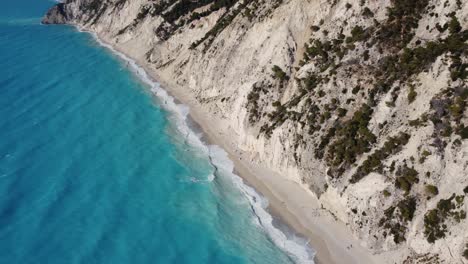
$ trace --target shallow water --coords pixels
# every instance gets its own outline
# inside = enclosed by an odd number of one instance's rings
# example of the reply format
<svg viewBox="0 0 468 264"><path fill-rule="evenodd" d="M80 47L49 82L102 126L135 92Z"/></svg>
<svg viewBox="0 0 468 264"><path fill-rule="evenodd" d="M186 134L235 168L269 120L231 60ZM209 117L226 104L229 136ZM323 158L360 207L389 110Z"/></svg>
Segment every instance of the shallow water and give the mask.
<svg viewBox="0 0 468 264"><path fill-rule="evenodd" d="M214 146L204 146L193 132L185 124L186 109L173 103L158 86L149 82L121 58L100 45L91 35L67 26L44 26L39 23L41 16L53 2L32 0L4 1L0 13L0 132L0 263L286 263L301 262L310 257L310 251L301 245L301 239L286 240L283 233L271 226L271 217L265 211L266 202L232 173L232 165L222 150ZM159 90L160 99L152 95L151 90Z"/></svg>

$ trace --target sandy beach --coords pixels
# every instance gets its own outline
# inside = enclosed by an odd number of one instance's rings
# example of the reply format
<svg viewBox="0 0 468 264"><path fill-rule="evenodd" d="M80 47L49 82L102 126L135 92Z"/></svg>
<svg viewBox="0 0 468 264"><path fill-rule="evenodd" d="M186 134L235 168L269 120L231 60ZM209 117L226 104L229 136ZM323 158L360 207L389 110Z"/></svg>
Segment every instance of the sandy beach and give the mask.
<svg viewBox="0 0 468 264"><path fill-rule="evenodd" d="M203 131L208 142L219 146L225 150L235 165L235 172L269 201L269 210L274 216L278 217L300 235L309 239L309 244L316 252L315 263L326 264L345 264L358 263L362 264L373 263L387 263L385 256L393 253L373 255L354 237L343 222L336 220L332 214L322 208L317 198L312 192L272 171L251 162L243 152L237 148L236 142L231 141L234 137L226 133L226 129L221 128L223 121L217 119L205 111L199 103L182 87L171 81L169 77L160 75L146 62L132 56L125 50L128 48L116 47L100 37L100 40L132 59L154 80L160 84L162 88L177 100L190 108L190 117Z"/></svg>

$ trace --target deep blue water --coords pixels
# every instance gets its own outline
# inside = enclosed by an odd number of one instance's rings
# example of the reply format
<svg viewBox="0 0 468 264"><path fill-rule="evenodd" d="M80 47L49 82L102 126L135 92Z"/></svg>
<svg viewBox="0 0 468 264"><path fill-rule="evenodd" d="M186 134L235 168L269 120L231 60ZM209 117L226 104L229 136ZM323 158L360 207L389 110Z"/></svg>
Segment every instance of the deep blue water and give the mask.
<svg viewBox="0 0 468 264"><path fill-rule="evenodd" d="M126 63L100 45L89 34L77 32L72 26L40 26L40 18L53 3L45 0L8 0L1 3L0 14L0 263L280 263L291 263L294 257L281 250L258 222L248 198L239 187L239 181L229 176L229 165L223 175L221 155L220 170L214 175L215 170L208 157L212 150L188 143L176 122L177 116L161 106L145 84L127 68Z"/></svg>

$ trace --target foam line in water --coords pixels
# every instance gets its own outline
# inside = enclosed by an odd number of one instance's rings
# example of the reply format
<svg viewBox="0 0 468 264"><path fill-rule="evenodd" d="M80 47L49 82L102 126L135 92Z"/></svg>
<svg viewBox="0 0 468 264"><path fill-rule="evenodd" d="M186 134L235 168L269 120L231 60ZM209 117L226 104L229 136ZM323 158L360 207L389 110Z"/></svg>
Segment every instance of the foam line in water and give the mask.
<svg viewBox="0 0 468 264"><path fill-rule="evenodd" d="M27 18L4 20L0 20L0 25L15 26L37 25L41 25L40 20L42 19L39 17L35 17L37 18Z"/></svg>
<svg viewBox="0 0 468 264"><path fill-rule="evenodd" d="M259 194L251 187L245 184L242 178L233 173L234 169L234 165L224 150L218 146L214 145L209 146L203 143L200 135L198 135L192 130L187 122L187 118L189 114L189 107L175 102L174 98L168 94L166 90L162 89L159 84L151 79L143 68L139 66L136 62L124 54L116 50L110 45L101 41L96 33L85 31L91 34L100 45L110 50L120 58L126 62L130 70L136 74L143 82L149 86L151 90L160 101L162 107L170 112L172 116L170 118L176 126L181 135L186 135L187 144L195 147L206 154L215 170L213 174L208 177L207 181L214 181L216 173L222 173L229 176L235 185L246 198L249 202L253 213L257 219L257 224L263 228L273 242L291 256L296 263L314 263L315 251L308 246L308 241L303 238L292 236L288 237L284 232L273 225L273 217L267 212L268 200ZM78 30L84 32L79 27Z"/></svg>

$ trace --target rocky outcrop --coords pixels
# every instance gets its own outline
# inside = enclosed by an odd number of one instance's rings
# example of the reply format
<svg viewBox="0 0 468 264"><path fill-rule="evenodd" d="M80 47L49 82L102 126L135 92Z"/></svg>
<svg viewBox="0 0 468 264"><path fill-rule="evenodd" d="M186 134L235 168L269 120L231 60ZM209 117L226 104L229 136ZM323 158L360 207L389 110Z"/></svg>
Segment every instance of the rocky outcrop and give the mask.
<svg viewBox="0 0 468 264"><path fill-rule="evenodd" d="M59 3L50 9L45 16L42 21L43 24L65 24L69 21L68 20L67 14L64 9L65 4L63 3Z"/></svg>
<svg viewBox="0 0 468 264"><path fill-rule="evenodd" d="M52 8L43 23L71 23L97 33L102 38L133 57L148 63L164 82L183 88L185 99L197 104L219 123L219 130L230 135L239 150L248 154L253 162L272 169L312 190L326 208L342 221L376 254L393 250L401 252L402 258L388 262L423 263L468 263L464 255L468 242L466 212L468 208L468 119L467 115L468 95L468 2L455 0L423 0L419 1L387 0L338 1L333 0L155 0L71 0Z"/></svg>

